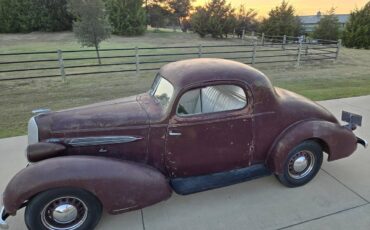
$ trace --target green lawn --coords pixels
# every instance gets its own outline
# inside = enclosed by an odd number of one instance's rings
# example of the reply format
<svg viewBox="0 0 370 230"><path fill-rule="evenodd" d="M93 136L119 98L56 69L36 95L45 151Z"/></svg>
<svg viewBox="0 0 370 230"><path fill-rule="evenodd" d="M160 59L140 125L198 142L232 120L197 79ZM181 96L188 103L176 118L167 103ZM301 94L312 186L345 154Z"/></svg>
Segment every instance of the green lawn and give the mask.
<svg viewBox="0 0 370 230"><path fill-rule="evenodd" d="M0 138L26 134L26 125L33 109L38 108L49 108L56 110L127 96L143 92L149 88L156 72L141 72L139 77L134 73L118 73L105 75L69 77L64 83L61 78L6 82L0 82ZM282 65L257 65L255 66L269 76L274 85L291 90L314 100L323 100L337 98L357 96L370 94L370 51L362 50L342 49L338 62L328 61L305 63L297 69L292 62ZM51 34L37 33L22 35L0 35L0 53L27 51L54 50L59 48L64 50L81 48L75 41L71 33L57 33ZM236 42L232 40L201 39L192 34L162 32L157 34L152 32L142 37L134 37L126 38L113 36L108 42L104 42L101 48L144 47L166 45L225 44ZM24 73L26 77L28 73Z"/></svg>
<svg viewBox="0 0 370 230"><path fill-rule="evenodd" d="M292 80L288 82L274 81L277 86L288 89L303 95L313 100L323 100L339 98L359 96L366 95L370 94L370 77L368 72L364 74L359 74L355 77L351 77L351 79L335 78L337 79L316 79Z"/></svg>

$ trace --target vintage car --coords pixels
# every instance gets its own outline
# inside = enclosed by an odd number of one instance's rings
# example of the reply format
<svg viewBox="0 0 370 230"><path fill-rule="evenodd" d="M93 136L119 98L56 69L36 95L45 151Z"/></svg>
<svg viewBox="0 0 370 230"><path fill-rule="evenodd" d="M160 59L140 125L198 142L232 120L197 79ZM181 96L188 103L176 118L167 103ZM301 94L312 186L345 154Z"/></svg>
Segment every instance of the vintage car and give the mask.
<svg viewBox="0 0 370 230"><path fill-rule="evenodd" d="M332 161L350 156L356 149L358 143L366 147L366 141L354 135L353 130L361 124L361 116L345 112L342 117L349 124L342 126L332 114L319 105L299 95L273 86L265 75L252 67L236 62L218 59L195 59L171 63L162 67L149 91L135 96L57 112L41 111L29 120L28 131L29 144L26 153L29 164L11 179L4 192L0 227L7 228L6 219L11 215L15 215L20 208L25 207L25 224L31 230L93 229L99 221L103 209L110 214L117 214L143 208L169 198L173 191L184 195L229 185L272 174L283 184L289 187L302 186L314 178L321 166L324 152L328 155L328 160Z"/></svg>

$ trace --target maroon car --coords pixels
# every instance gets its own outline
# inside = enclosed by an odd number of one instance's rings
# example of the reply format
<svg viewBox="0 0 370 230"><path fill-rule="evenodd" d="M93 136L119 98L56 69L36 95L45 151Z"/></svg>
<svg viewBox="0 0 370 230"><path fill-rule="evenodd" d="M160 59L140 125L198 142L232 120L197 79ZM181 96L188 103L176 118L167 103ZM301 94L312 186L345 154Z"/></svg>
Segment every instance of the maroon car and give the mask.
<svg viewBox="0 0 370 230"><path fill-rule="evenodd" d="M93 229L99 221L103 209L110 214L117 214L143 208L169 198L173 190L179 194L189 194L229 185L272 174L287 187L302 186L311 180L319 172L325 152L329 161L348 157L355 151L358 143L366 147L367 142L355 136L352 130L361 125L361 116L345 112L342 119L349 123L342 127L334 116L321 106L301 96L279 88L274 88L266 76L257 70L241 63L217 59L195 59L172 63L163 67L157 75L149 92L139 95L87 106L55 112L41 111L29 121L27 157L30 164L13 177L4 191L0 227L7 228L6 219L11 215L15 215L20 208L25 207L25 222L28 228L36 230Z"/></svg>

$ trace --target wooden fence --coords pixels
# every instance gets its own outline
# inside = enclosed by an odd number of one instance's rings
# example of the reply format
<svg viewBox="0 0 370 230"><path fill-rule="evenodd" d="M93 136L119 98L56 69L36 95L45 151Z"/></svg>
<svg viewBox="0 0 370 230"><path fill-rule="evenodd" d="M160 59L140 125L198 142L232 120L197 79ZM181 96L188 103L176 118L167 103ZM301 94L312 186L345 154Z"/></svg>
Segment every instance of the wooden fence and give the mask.
<svg viewBox="0 0 370 230"><path fill-rule="evenodd" d="M178 46L146 47L138 47L114 49L100 49L100 60L98 60L94 49L74 50L63 50L32 52L6 53L0 53L0 81L8 81L60 77L64 79L75 76L119 73L124 72L133 72L138 74L142 71L151 71L158 70L163 64L183 59L208 57L211 58L222 58L234 60L244 63L254 65L270 63L292 63L297 66L301 65L303 62L329 59L334 60L338 58L341 42L339 41L311 40L301 37L277 36L266 36L263 34L254 34L247 36L243 33L242 41L236 44L214 45Z"/></svg>

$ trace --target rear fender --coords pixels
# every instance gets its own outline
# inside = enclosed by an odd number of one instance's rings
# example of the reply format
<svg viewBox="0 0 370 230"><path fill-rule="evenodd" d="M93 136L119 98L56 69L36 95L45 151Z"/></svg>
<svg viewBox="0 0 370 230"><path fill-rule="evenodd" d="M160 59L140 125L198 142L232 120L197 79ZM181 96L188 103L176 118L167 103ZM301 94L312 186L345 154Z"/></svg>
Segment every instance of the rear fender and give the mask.
<svg viewBox="0 0 370 230"><path fill-rule="evenodd" d="M3 199L6 212L14 216L17 210L28 200L39 193L51 189L65 187L80 188L88 191L96 196L100 201L107 212L111 214L116 214L145 207L169 198L172 192L167 180L162 174L153 168L132 162L109 159L109 158L85 156L67 156L48 159L32 165L22 170L11 179L3 195Z"/></svg>
<svg viewBox="0 0 370 230"><path fill-rule="evenodd" d="M283 173L284 163L290 151L295 147L304 141L312 139L318 141L322 146L324 151L326 151L329 155L328 161L331 161L343 158L349 156L356 150L357 144L357 139L351 130L338 124L326 121L319 121L312 120L300 122L288 128L277 138L269 152L266 159L266 163L270 170L276 174L279 174Z"/></svg>

